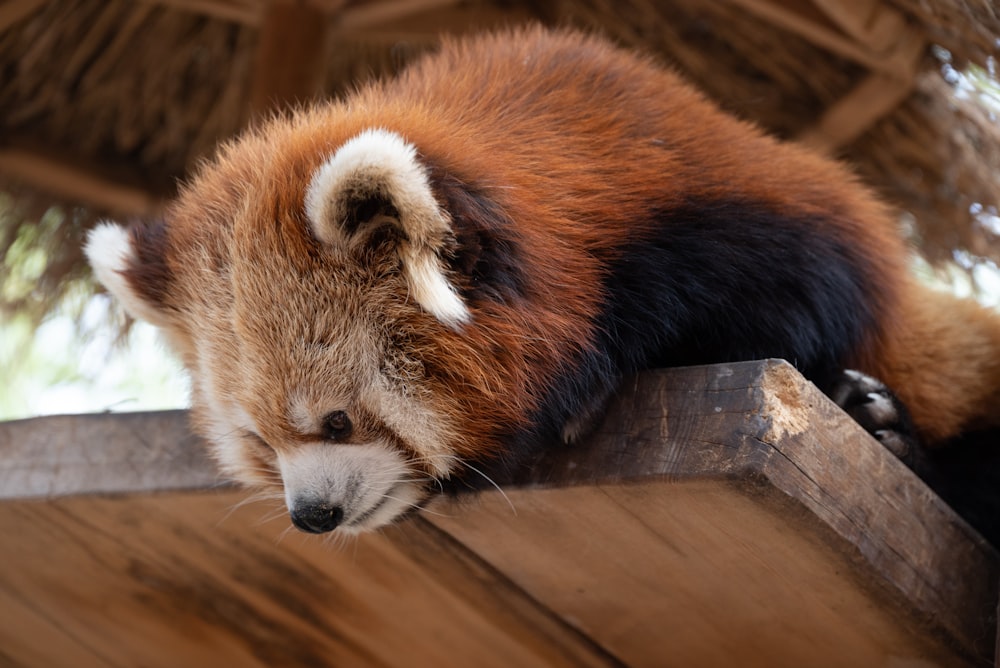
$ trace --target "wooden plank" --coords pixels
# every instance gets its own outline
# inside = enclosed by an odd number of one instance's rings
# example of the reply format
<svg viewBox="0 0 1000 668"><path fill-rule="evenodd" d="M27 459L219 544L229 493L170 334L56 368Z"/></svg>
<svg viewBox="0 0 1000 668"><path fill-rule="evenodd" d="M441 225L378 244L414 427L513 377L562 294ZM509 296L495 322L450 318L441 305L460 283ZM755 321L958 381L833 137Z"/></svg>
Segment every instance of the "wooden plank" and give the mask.
<svg viewBox="0 0 1000 668"><path fill-rule="evenodd" d="M266 508L238 505L242 493L12 499L0 504L0 534L19 538L0 542L0 618L18 621L0 628L0 657L15 665L157 665L168 660L186 665L267 665L283 652L300 661L461 664L485 652L500 665L719 665L979 665L994 659L1000 556L906 469L785 362L767 361L642 373L624 387L595 436L582 446L554 448L534 461L505 490L515 510L498 493L433 505L423 517L331 551L329 543L291 532L279 500ZM0 461L57 460L83 467L92 489L114 484L117 474L148 490L178 485L177 479L144 478L135 470L171 466L165 451L101 476L95 472L125 454L112 438L71 430L48 446L15 448L10 442L46 425L43 419L0 430ZM158 427L132 416L132 429L159 450L153 432L177 433L184 414L171 412ZM80 491L72 476L36 461L27 468L55 476L45 494ZM0 489L19 477L8 471Z"/></svg>
<svg viewBox="0 0 1000 668"><path fill-rule="evenodd" d="M0 154L0 173L58 196L82 202L87 202L98 208L109 210L125 216L145 217L155 212L159 204L157 199L141 189L98 176L94 173L42 155L19 149L1 149Z"/></svg>
<svg viewBox="0 0 1000 668"><path fill-rule="evenodd" d="M0 423L0 499L58 496L73 494L208 488L223 484L208 457L202 442L189 432L185 411L57 416Z"/></svg>
<svg viewBox="0 0 1000 668"><path fill-rule="evenodd" d="M692 481L592 486L508 492L517 516L497 494L486 495L473 509L452 520L433 518L435 523L493 564L544 605L564 616L630 666L699 666L822 667L908 665L959 665L976 657L954 655L947 640L932 632L876 580L865 578L856 556L839 548L837 539L818 531L807 515L772 490L716 482Z"/></svg>
<svg viewBox="0 0 1000 668"><path fill-rule="evenodd" d="M342 545L288 533L284 522L260 523L261 508L240 505L240 493L171 495L79 498L0 504L0 560L17 574L0 579L0 664L12 666L168 666L205 667L466 665L472 656L477 666L610 666L618 662L443 534L419 521Z"/></svg>
<svg viewBox="0 0 1000 668"><path fill-rule="evenodd" d="M860 137L877 122L895 110L912 92L915 83L876 73L868 76L848 94L826 109L814 125L808 128L797 137L797 141L825 153L834 154L839 149L848 145Z"/></svg>
<svg viewBox="0 0 1000 668"><path fill-rule="evenodd" d="M1000 574L1000 556L903 465L786 363L776 361L678 369L641 375L614 403L605 421L586 449L559 448L533 463L524 480L535 487L618 484L638 480L698 481L719 480L758 481L793 501L818 529L838 538L831 541L860 560L855 569L891 588L910 615L906 623L933 627L969 655L992 658L996 604L995 590ZM462 541L482 526L492 527L491 519L462 517L462 524L432 518ZM722 519L713 530L738 536L739 528ZM492 562L491 552L476 541L469 546ZM494 565L506 572L513 565L501 558ZM504 515L505 500L494 500L498 515ZM496 541L501 550L506 538Z"/></svg>

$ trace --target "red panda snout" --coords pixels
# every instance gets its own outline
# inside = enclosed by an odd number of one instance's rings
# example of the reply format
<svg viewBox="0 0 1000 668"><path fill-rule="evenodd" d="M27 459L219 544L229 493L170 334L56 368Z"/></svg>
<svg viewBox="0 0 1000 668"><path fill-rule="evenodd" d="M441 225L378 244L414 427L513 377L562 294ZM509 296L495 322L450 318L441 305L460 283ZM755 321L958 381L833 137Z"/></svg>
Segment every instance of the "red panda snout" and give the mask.
<svg viewBox="0 0 1000 668"><path fill-rule="evenodd" d="M356 445L339 445L313 442L278 454L278 461L284 488L285 499L292 522L299 529L309 533L323 533L335 530L346 533L356 533L374 529L392 522L402 515L419 507L428 495L425 483L426 475L412 467L397 450L382 444Z"/></svg>

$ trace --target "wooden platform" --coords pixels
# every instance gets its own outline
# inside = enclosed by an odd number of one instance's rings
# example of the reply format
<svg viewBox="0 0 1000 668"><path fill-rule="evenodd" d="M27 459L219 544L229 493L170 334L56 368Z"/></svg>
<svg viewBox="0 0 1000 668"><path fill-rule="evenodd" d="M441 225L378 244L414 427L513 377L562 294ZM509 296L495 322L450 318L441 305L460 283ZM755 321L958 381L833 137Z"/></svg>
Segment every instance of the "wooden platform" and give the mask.
<svg viewBox="0 0 1000 668"><path fill-rule="evenodd" d="M240 505L246 494L220 483L185 425L184 412L44 418L0 425L0 666L790 666L993 666L1000 556L917 479L784 362L768 361L647 373L632 381L589 444L554 449L517 485L456 503L438 503L420 517L358 540L326 540L293 532L278 501Z"/></svg>

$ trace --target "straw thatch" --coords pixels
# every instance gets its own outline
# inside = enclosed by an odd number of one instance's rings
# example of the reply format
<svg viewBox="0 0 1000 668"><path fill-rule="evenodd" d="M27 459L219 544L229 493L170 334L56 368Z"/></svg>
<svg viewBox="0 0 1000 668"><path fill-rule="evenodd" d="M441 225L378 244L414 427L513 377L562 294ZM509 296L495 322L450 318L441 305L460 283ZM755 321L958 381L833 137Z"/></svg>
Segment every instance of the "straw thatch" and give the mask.
<svg viewBox="0 0 1000 668"><path fill-rule="evenodd" d="M991 0L803 0L799 4L767 0L426 0L166 0L142 2L127 0L12 0L0 6L0 189L13 195L0 201L0 255L11 280L0 292L2 305L41 314L66 289L77 289L86 272L79 253L80 235L98 216L151 216L200 157L270 107L338 93L367 77L393 72L415 55L434 46L439 31L467 31L532 20L598 29L621 43L651 51L680 70L726 108L787 138L798 138L855 163L865 178L910 216L923 252L934 261L948 260L957 250L969 256L1000 260L1000 220L995 216L1000 190L1000 109L982 101L996 81L990 76L1000 45L1000 15ZM26 266L25 247L44 247L48 267Z"/></svg>

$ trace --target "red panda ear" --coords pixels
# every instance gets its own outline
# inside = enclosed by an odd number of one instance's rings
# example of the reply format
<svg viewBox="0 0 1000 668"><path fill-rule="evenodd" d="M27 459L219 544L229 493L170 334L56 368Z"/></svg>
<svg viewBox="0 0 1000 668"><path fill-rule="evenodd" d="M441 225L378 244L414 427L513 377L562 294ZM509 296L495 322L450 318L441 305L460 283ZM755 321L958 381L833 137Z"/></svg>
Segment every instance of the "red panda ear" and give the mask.
<svg viewBox="0 0 1000 668"><path fill-rule="evenodd" d="M113 296L117 298L131 317L144 320L158 326L166 326L170 323L169 311L165 303L171 280L170 272L165 260L166 242L165 226L161 223L143 225L139 224L127 228L113 222L103 222L89 232L85 247L85 253L97 278Z"/></svg>
<svg viewBox="0 0 1000 668"><path fill-rule="evenodd" d="M395 244L411 294L420 306L446 325L457 328L472 318L454 285L449 282L442 257L452 236L450 215L440 207L431 190L427 169L417 159L416 149L397 134L383 129L365 130L341 146L314 174L306 194L305 209L313 233L324 245L349 250L360 248L371 241L372 235L389 226L394 231Z"/></svg>

